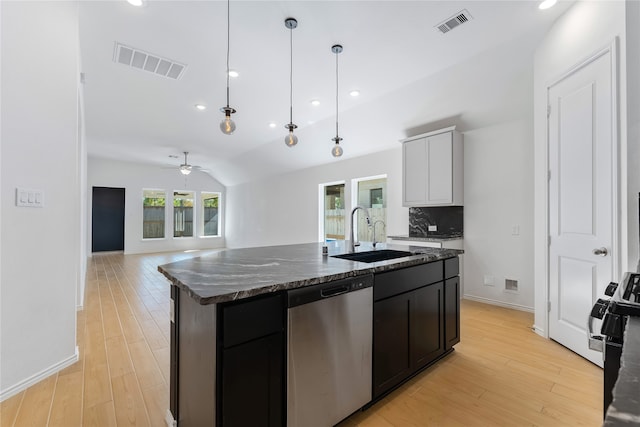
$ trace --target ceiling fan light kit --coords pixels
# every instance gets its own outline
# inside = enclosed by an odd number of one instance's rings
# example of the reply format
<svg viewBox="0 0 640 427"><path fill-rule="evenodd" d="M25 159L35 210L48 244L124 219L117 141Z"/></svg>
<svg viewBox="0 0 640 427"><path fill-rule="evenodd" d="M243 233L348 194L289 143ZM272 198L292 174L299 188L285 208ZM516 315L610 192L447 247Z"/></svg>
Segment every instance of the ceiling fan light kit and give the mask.
<svg viewBox="0 0 640 427"><path fill-rule="evenodd" d="M292 35L293 29L297 28L298 23L296 19L292 18L286 18L285 21L285 25L290 31L290 122L285 126L289 131L288 135L284 138L285 144L289 147L293 147L298 143L298 139L294 132L297 127L292 120L292 97L293 75L293 56Z"/></svg>
<svg viewBox="0 0 640 427"><path fill-rule="evenodd" d="M223 133L227 135L231 135L235 131L236 127L235 122L231 118L231 114L236 113L235 109L229 106L229 74L230 70L229 65L230 36L230 0L227 0L227 45L226 64L227 68L226 77L226 101L227 99L226 107L221 108L221 111L226 115L220 124L220 128Z"/></svg>
<svg viewBox="0 0 640 427"><path fill-rule="evenodd" d="M186 176L190 174L192 169L192 165L188 164L187 159L188 152L184 152L184 163L180 165L179 169L182 174Z"/></svg>

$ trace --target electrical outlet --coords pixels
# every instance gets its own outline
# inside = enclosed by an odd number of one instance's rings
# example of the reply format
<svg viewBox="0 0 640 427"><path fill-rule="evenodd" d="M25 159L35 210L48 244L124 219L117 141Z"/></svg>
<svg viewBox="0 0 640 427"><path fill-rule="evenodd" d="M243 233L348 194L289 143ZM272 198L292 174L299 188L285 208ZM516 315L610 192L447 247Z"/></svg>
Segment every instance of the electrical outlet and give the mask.
<svg viewBox="0 0 640 427"><path fill-rule="evenodd" d="M520 229L519 225L513 225L512 228L512 233L510 233L514 236L519 236L520 234Z"/></svg>
<svg viewBox="0 0 640 427"><path fill-rule="evenodd" d="M428 230L429 232L433 232L437 231L437 225L428 225Z"/></svg>
<svg viewBox="0 0 640 427"><path fill-rule="evenodd" d="M483 281L484 286L494 286L494 282L495 280L494 276L489 275L485 275L484 278L484 283Z"/></svg>

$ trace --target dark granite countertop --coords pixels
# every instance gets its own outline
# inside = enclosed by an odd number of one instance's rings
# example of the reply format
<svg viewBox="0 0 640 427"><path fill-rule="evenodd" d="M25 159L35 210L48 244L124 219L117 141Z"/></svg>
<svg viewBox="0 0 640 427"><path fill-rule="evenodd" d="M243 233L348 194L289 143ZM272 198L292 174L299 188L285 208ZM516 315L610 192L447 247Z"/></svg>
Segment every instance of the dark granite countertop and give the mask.
<svg viewBox="0 0 640 427"><path fill-rule="evenodd" d="M607 411L605 419L604 426L636 426L640 425L640 317L629 317L626 325L621 360L621 366L617 380L613 390L613 400Z"/></svg>
<svg viewBox="0 0 640 427"><path fill-rule="evenodd" d="M429 237L416 237L405 235L399 235L397 236L388 236L388 238L396 240L416 241L435 242L449 241L453 240L457 240L464 239L462 235L433 236Z"/></svg>
<svg viewBox="0 0 640 427"><path fill-rule="evenodd" d="M175 285L182 289L202 305L218 303L241 299L257 295L318 284L369 273L377 273L454 257L463 252L455 249L428 248L399 245L379 244L377 249L387 248L415 252L412 256L371 263L356 262L322 255L322 243L303 244L226 250L209 255L158 266L158 270ZM329 243L329 255L348 253L348 242L336 241ZM364 243L355 250L359 252L372 250L371 244Z"/></svg>

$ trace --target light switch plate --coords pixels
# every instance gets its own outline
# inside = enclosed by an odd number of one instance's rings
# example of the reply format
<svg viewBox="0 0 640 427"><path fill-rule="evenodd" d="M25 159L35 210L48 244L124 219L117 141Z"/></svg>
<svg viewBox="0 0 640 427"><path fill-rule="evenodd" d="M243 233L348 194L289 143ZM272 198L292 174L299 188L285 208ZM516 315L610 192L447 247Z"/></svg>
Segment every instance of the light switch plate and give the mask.
<svg viewBox="0 0 640 427"><path fill-rule="evenodd" d="M428 230L429 232L433 232L437 231L437 225L428 225Z"/></svg>
<svg viewBox="0 0 640 427"><path fill-rule="evenodd" d="M16 206L23 207L36 207L40 208L44 207L44 194L43 190L28 189L22 188L16 188Z"/></svg>

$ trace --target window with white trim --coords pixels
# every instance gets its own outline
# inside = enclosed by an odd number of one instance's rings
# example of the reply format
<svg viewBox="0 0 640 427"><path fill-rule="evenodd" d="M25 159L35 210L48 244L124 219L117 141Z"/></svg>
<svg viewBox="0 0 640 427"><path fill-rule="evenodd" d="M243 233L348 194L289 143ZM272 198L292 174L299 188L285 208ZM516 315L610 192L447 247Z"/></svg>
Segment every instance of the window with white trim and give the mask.
<svg viewBox="0 0 640 427"><path fill-rule="evenodd" d="M165 190L153 189L143 189L143 196L142 200L143 210L143 239L156 239L165 237L165 218L166 196Z"/></svg>

